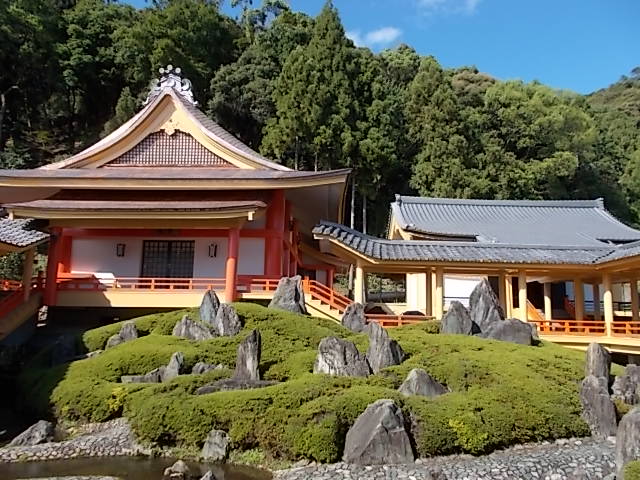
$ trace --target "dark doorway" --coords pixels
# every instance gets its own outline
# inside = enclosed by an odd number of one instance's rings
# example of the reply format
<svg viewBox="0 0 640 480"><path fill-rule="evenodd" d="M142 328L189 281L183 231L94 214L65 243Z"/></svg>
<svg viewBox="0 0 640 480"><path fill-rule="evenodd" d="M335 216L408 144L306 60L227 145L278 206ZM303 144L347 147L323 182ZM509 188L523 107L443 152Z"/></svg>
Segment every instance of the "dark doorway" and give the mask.
<svg viewBox="0 0 640 480"><path fill-rule="evenodd" d="M195 241L178 241L144 240L143 245L142 270L141 277L166 278L193 278L194 256L194 251Z"/></svg>

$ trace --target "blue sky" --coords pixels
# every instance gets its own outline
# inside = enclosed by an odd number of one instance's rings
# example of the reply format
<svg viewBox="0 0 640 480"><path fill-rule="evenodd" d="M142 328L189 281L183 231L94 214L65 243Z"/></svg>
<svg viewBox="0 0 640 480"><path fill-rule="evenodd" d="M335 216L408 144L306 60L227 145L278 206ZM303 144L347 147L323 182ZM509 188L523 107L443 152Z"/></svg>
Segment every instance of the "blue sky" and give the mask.
<svg viewBox="0 0 640 480"><path fill-rule="evenodd" d="M553 87L588 93L613 83L636 66L640 66L640 42L637 31L640 20L640 0L334 0L349 36L357 43L377 51L403 43L409 44L421 54L435 56L446 68L473 64L480 70L501 79L538 80ZM322 7L324 0L291 0L292 8L316 15ZM144 0L128 0L135 5L145 5Z"/></svg>

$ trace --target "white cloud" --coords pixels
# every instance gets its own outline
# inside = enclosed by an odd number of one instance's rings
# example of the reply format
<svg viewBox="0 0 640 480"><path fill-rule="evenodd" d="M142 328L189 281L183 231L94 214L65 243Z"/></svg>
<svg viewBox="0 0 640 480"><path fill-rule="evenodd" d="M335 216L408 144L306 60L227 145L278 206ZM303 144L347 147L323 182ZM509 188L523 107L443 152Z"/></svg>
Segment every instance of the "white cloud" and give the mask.
<svg viewBox="0 0 640 480"><path fill-rule="evenodd" d="M473 14L476 10L481 1L482 0L416 0L416 4L420 10L428 14L441 13Z"/></svg>
<svg viewBox="0 0 640 480"><path fill-rule="evenodd" d="M399 39L402 34L401 30L395 27L387 26L378 29L363 33L359 30L346 31L346 36L353 41L356 46L376 46L383 47L393 43L394 42Z"/></svg>

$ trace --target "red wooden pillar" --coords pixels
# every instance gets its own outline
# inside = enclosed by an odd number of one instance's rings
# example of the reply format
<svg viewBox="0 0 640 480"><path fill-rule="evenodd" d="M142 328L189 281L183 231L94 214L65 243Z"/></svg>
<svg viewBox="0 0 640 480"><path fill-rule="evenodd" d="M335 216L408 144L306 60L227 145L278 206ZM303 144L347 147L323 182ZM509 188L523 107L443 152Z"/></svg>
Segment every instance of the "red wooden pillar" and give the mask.
<svg viewBox="0 0 640 480"><path fill-rule="evenodd" d="M283 233L283 244L282 267L283 275L287 276L287 277L291 276L291 269L290 260L292 244L291 231L290 225L291 223L291 206L289 201L285 200L284 226Z"/></svg>
<svg viewBox="0 0 640 480"><path fill-rule="evenodd" d="M265 241L265 275L280 277L282 276L283 248L283 234L285 226L285 198L283 190L274 190L271 201L267 212L266 227L268 232Z"/></svg>
<svg viewBox="0 0 640 480"><path fill-rule="evenodd" d="M57 302L57 285L58 273L62 266L61 260L63 256L63 245L62 228L55 227L50 229L49 249L48 250L47 269L46 282L43 297L43 304L49 306L55 306Z"/></svg>
<svg viewBox="0 0 640 480"><path fill-rule="evenodd" d="M67 273L71 271L72 236L62 234L61 239L60 237L61 251L60 257L58 260L58 276L62 273Z"/></svg>
<svg viewBox="0 0 640 480"><path fill-rule="evenodd" d="M331 267L330 267L326 269L327 283L327 287L331 289L333 289L333 285L334 275L335 268Z"/></svg>
<svg viewBox="0 0 640 480"><path fill-rule="evenodd" d="M299 239L298 238L298 229L297 222L294 218L293 222L292 237L292 255L290 259L291 264L290 267L290 276L294 276L297 275L297 271L298 263L297 258L299 257L298 244Z"/></svg>
<svg viewBox="0 0 640 480"><path fill-rule="evenodd" d="M228 234L228 246L225 275L225 301L229 303L234 301L236 299L237 279L237 264L239 245L239 228L230 228Z"/></svg>

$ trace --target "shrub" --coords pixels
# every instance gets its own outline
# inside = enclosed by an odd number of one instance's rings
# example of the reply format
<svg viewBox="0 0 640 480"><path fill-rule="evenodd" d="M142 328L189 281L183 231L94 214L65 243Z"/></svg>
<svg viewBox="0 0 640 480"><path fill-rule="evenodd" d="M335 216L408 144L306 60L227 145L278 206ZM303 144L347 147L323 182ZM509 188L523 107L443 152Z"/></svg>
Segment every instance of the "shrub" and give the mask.
<svg viewBox="0 0 640 480"><path fill-rule="evenodd" d="M60 418L100 421L126 414L140 439L150 444L198 451L212 427L228 431L235 451L261 451L274 458L292 459L305 458L328 463L341 458L346 432L367 405L381 398L393 398L408 416L420 456L465 452L477 454L516 443L589 434L579 412L578 383L583 374L583 354L545 343L535 348L459 335L434 335L438 324L431 322L388 330L409 355L407 361L368 378L343 378L311 374L318 344L322 338L332 335L353 340L362 352L369 345L365 334L354 334L332 321L281 312L245 303L235 305L245 325L240 335L195 342L166 335L185 312L197 320L197 309L145 316L135 320L142 337L108 350L95 357L52 368L32 364L20 377L26 403L42 412L51 411ZM224 364L234 368L237 344L254 328L261 330L263 345L260 369L264 378L281 382L261 389L194 395L195 389L213 380L231 375L229 369L200 375L183 375L166 384L118 384L121 375L141 374L166 363L174 351L184 352L187 369L199 361ZM396 390L410 370L416 367L424 368L439 381L449 386L452 392L434 399L401 396ZM86 332L82 338L87 349L99 348L121 327L116 324Z"/></svg>
<svg viewBox="0 0 640 480"><path fill-rule="evenodd" d="M631 461L625 465L624 470L624 480L640 480L640 461Z"/></svg>

